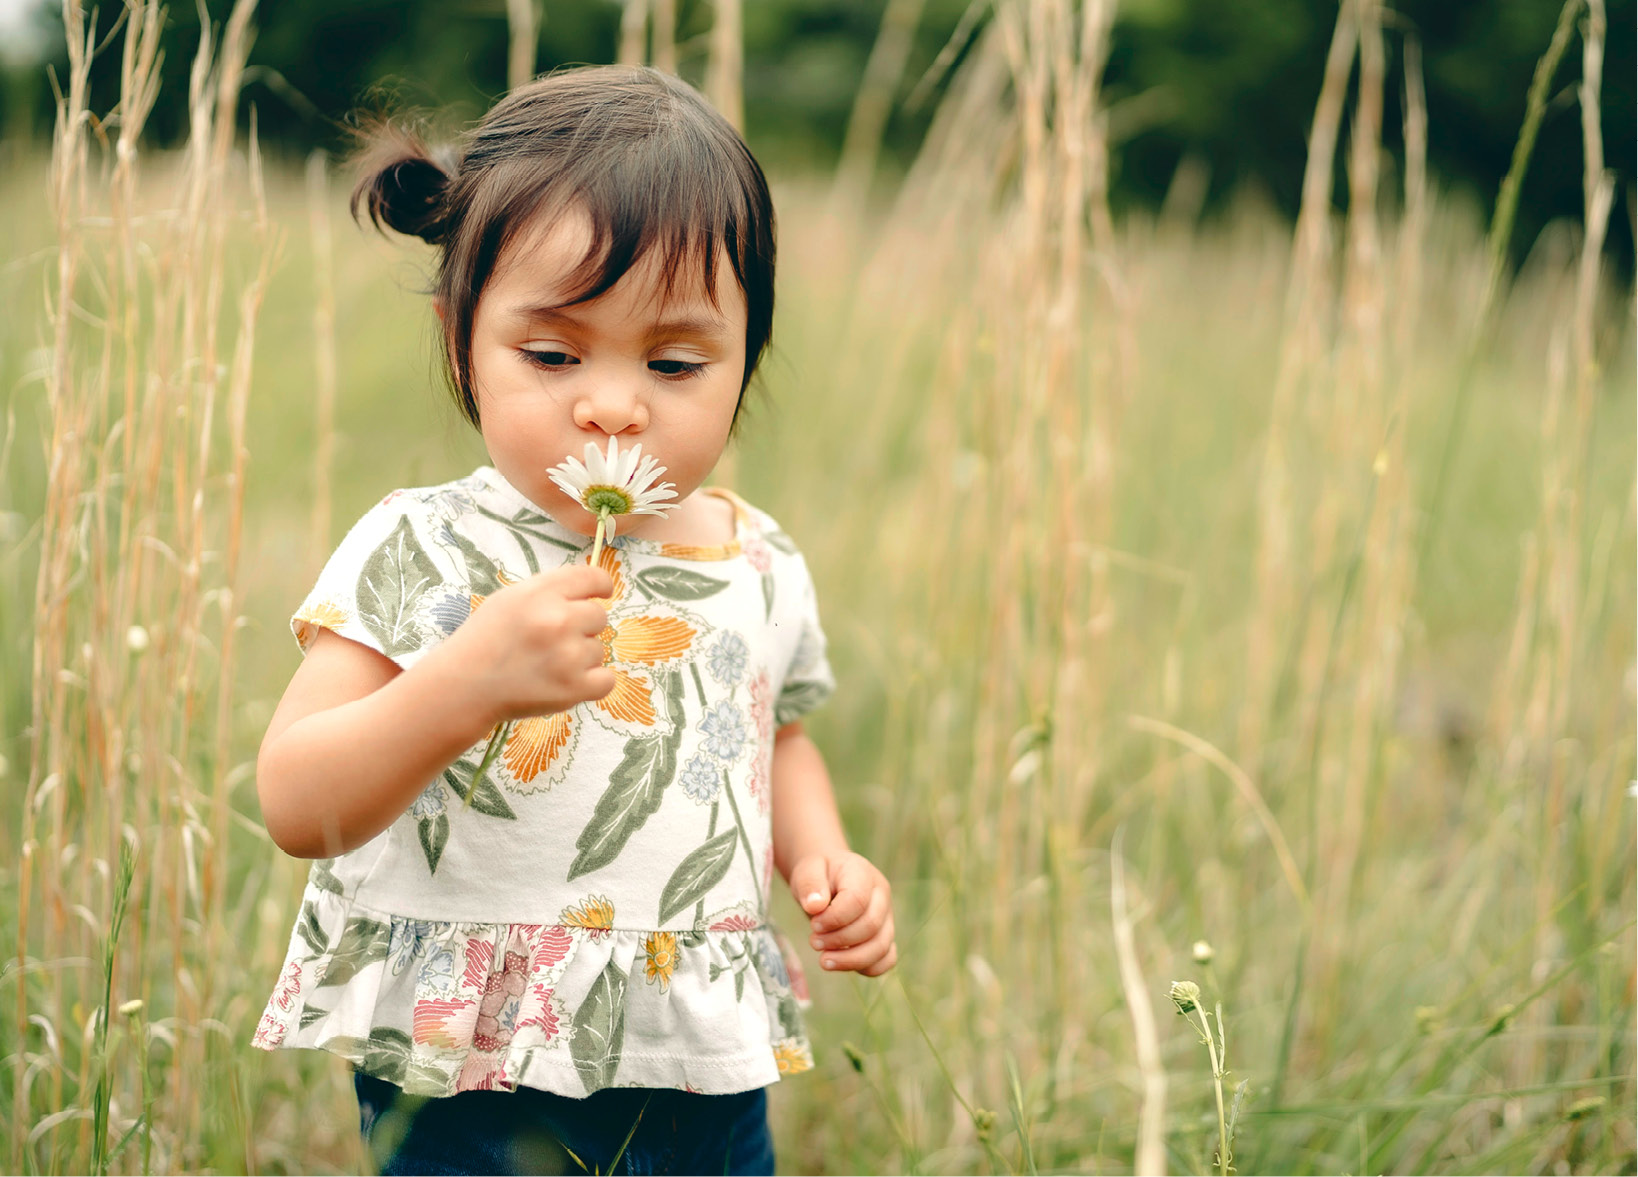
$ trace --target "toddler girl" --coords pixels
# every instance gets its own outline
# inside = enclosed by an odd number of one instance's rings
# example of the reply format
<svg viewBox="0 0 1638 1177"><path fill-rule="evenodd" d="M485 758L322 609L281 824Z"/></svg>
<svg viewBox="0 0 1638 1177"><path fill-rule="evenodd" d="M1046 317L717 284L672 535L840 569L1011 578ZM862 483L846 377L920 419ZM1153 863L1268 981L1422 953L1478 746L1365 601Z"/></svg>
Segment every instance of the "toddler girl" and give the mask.
<svg viewBox="0 0 1638 1177"><path fill-rule="evenodd" d="M813 1065L799 1010L807 994L795 957L768 922L773 871L792 887L824 967L881 976L897 960L887 879L846 843L823 760L799 721L833 689L810 578L798 549L772 519L727 491L700 486L722 453L771 329L775 222L764 176L738 134L685 83L652 70L611 67L560 72L514 91L487 114L449 167L401 132L381 132L353 198L376 222L439 247L435 300L453 394L492 462L453 483L391 492L350 530L291 623L305 656L270 722L257 765L265 825L281 849L314 862L285 965L254 1039L257 1046L325 1048L353 1062L363 1130L385 1172L772 1172L763 1087ZM615 515L613 540L594 546L597 522L559 466L583 455L590 479L613 489L593 503L654 512Z"/></svg>

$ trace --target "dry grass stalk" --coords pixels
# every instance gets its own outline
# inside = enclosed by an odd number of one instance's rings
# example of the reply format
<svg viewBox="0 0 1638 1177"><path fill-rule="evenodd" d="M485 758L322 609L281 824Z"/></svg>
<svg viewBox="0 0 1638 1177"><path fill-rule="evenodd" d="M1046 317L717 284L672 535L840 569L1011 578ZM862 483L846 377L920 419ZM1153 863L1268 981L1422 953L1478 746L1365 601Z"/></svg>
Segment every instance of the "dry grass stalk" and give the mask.
<svg viewBox="0 0 1638 1177"><path fill-rule="evenodd" d="M232 673L246 410L254 320L273 258L260 205L259 266L240 294L232 362L218 366L218 327L226 298L234 115L253 5L239 3L224 29L220 48L204 36L190 76L190 141L176 171L177 204L151 211L138 172L138 141L157 92L161 10L136 3L125 12L120 101L113 117L100 122L87 110L87 80L94 34L73 2L63 10L70 46L69 84L60 104L53 162L59 262L49 305L54 357L48 384L51 438L36 599L35 724L23 841L29 846L19 922L19 965L40 945L62 958L86 954L112 901L108 867L125 839L141 847L131 900L149 909L113 962L111 993L142 996L150 1009L176 1007L183 1029L170 1058L166 1124L149 1126L169 1166L192 1165L208 1054L198 1027L206 1010L221 1008L214 963L223 958L228 827ZM36 1016L57 1025L78 1000L93 1004L73 973L58 968L35 1016L27 985L19 985L19 1026ZM71 1144L60 1128L31 1134L51 1166L96 1168L107 1162L87 1123ZM71 1093L67 1058L52 1069L50 1106L61 1110L86 1100L105 1063L82 1046ZM37 1120L39 1091L19 1083L14 1096L18 1124ZM128 1077L109 1076L118 1106L132 1087ZM149 939L167 957L157 970ZM204 714L212 720L207 734L194 733ZM94 163L93 135L107 152ZM250 184L260 184L252 150Z"/></svg>
<svg viewBox="0 0 1638 1177"><path fill-rule="evenodd" d="M508 88L513 89L525 84L535 76L540 16L536 0L506 0L509 33L508 54Z"/></svg>
<svg viewBox="0 0 1638 1177"><path fill-rule="evenodd" d="M741 0L715 0L715 14L710 36L710 54L707 69L705 91L708 98L736 129L744 129L743 94L743 40Z"/></svg>
<svg viewBox="0 0 1638 1177"><path fill-rule="evenodd" d="M317 150L308 157L306 176L309 225L314 272L313 326L314 330L315 401L313 471L313 505L310 526L310 565L319 568L330 544L331 488L334 442L334 415L337 383L335 347L335 304L332 243L326 154Z"/></svg>
<svg viewBox="0 0 1638 1177"><path fill-rule="evenodd" d="M887 121L900 84L925 0L888 0L850 115L832 190L832 202L837 206L835 216L857 216L869 190Z"/></svg>
<svg viewBox="0 0 1638 1177"><path fill-rule="evenodd" d="M1122 989L1133 1026L1136 1060L1142 1084L1134 1162L1134 1173L1164 1177L1166 1170L1164 1140L1167 1081L1160 1054L1159 1039L1146 981L1137 956L1132 920L1127 905L1124 862L1118 833L1111 850L1111 874L1110 895L1112 927Z"/></svg>

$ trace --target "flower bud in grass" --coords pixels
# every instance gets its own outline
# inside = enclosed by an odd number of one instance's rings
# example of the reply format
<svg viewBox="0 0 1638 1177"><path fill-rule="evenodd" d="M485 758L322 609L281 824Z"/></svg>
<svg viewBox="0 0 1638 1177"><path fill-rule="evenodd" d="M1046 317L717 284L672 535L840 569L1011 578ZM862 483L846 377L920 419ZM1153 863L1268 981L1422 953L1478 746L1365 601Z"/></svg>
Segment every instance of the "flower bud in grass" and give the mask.
<svg viewBox="0 0 1638 1177"><path fill-rule="evenodd" d="M133 625L128 628L126 635L126 643L129 650L133 653L139 654L147 650L150 644L150 636L147 630L141 625Z"/></svg>
<svg viewBox="0 0 1638 1177"><path fill-rule="evenodd" d="M1214 951L1211 945L1205 940L1197 940L1192 946L1192 954L1196 964L1207 965L1211 963L1214 957Z"/></svg>
<svg viewBox="0 0 1638 1177"><path fill-rule="evenodd" d="M122 1016L133 1017L140 1015L144 1007L144 999L137 998L126 1001L118 1007L118 1011Z"/></svg>
<svg viewBox="0 0 1638 1177"><path fill-rule="evenodd" d="M1199 1008L1201 990L1197 984L1187 981L1172 982L1169 993L1171 999L1177 1007L1178 1015L1185 1015Z"/></svg>
<svg viewBox="0 0 1638 1177"><path fill-rule="evenodd" d="M1516 1012L1516 1006L1511 1003L1504 1003L1497 1007L1492 1016L1492 1023L1487 1033L1487 1037L1502 1033L1509 1025Z"/></svg>
<svg viewBox="0 0 1638 1177"><path fill-rule="evenodd" d="M972 1113L977 1136L980 1141L987 1141L993 1132L996 1121L996 1116L994 1112L984 1108L978 1108Z"/></svg>
<svg viewBox="0 0 1638 1177"><path fill-rule="evenodd" d="M1437 1007L1429 1005L1422 1005L1415 1008L1414 1015L1418 1031L1421 1035L1430 1035L1442 1028L1442 1024Z"/></svg>
<svg viewBox="0 0 1638 1177"><path fill-rule="evenodd" d="M865 1062L862 1052L851 1042L844 1041L842 1045L843 1052L854 1070L859 1073L863 1073Z"/></svg>

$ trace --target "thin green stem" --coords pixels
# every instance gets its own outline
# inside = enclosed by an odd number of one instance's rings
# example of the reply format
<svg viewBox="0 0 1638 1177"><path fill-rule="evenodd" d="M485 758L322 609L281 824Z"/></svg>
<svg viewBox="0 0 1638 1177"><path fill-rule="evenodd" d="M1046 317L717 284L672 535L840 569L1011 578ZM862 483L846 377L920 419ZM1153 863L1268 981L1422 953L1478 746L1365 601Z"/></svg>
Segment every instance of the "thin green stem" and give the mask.
<svg viewBox="0 0 1638 1177"><path fill-rule="evenodd" d="M1219 1126L1219 1141L1218 1166L1220 1177L1227 1177L1230 1162L1226 1116L1222 1085L1224 1070L1219 1058L1209 1021L1203 1008L1196 1003L1194 1011L1198 1015L1204 1040L1207 1046L1212 1068Z"/></svg>

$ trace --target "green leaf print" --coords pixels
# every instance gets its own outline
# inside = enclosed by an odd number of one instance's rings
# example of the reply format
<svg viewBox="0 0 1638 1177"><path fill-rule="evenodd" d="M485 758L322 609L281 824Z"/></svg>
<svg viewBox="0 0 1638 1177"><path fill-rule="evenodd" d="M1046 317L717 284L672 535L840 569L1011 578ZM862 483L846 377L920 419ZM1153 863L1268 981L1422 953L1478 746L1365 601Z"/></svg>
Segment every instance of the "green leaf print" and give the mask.
<svg viewBox="0 0 1638 1177"><path fill-rule="evenodd" d="M734 856L738 835L737 830L731 829L710 839L690 853L675 870L661 892L659 918L662 924L703 896L725 876Z"/></svg>
<svg viewBox="0 0 1638 1177"><path fill-rule="evenodd" d="M317 983L320 987L341 985L350 980L373 961L384 959L390 942L390 925L357 915L347 922L339 944L331 955L322 979Z"/></svg>
<svg viewBox="0 0 1638 1177"><path fill-rule="evenodd" d="M714 595L727 587L728 581L711 577L690 569L671 567L653 567L638 572L634 578L641 587L655 594L674 601L697 601Z"/></svg>
<svg viewBox="0 0 1638 1177"><path fill-rule="evenodd" d="M434 817L423 817L418 820L418 831L420 844L425 856L430 873L434 875L448 839L450 826L447 814L440 813Z"/></svg>
<svg viewBox="0 0 1638 1177"><path fill-rule="evenodd" d="M775 592L775 580L772 572L764 572L761 578L762 588L765 604L765 619L771 618Z"/></svg>
<svg viewBox="0 0 1638 1177"><path fill-rule="evenodd" d="M451 525L443 530L441 534L449 536L464 558L468 574L468 584L471 593L487 597L500 588L498 567L479 550L473 541L459 532Z"/></svg>
<svg viewBox="0 0 1638 1177"><path fill-rule="evenodd" d="M609 787L598 800L592 817L577 839L576 845L579 852L571 864L566 877L570 880L606 865L617 857L631 836L659 807L664 789L675 774L676 741L670 737L656 736L635 738L627 742L622 759L611 774Z"/></svg>
<svg viewBox="0 0 1638 1177"><path fill-rule="evenodd" d="M822 684L811 682L799 682L787 686L782 690L775 706L775 722L779 727L791 722L815 707L826 698L826 689Z"/></svg>
<svg viewBox="0 0 1638 1177"><path fill-rule="evenodd" d="M470 807L480 813L490 816L516 821L516 815L487 773L483 780L479 781L470 802ZM451 769L443 772L443 780L462 800L466 800L466 782ZM465 764L468 777L476 767L476 760L468 761L465 757L460 763Z"/></svg>
<svg viewBox="0 0 1638 1177"><path fill-rule="evenodd" d="M299 1029L306 1029L319 1020L327 1016L330 1011L308 1005L303 1008L299 1021Z"/></svg>
<svg viewBox="0 0 1638 1177"><path fill-rule="evenodd" d="M575 1015L570 1043L570 1054L589 1092L611 1086L620 1060L624 1029L624 998L628 975L611 960L594 983Z"/></svg>
<svg viewBox="0 0 1638 1177"><path fill-rule="evenodd" d="M804 1032L799 1006L793 995L783 992L779 997L777 1005L777 1018L787 1037L801 1037Z"/></svg>
<svg viewBox="0 0 1638 1177"><path fill-rule="evenodd" d="M376 639L387 656L396 657L413 651L419 644L414 618L415 608L429 590L443 583L443 579L417 538L405 514L391 535L371 553L359 575L356 592L360 620Z"/></svg>
<svg viewBox="0 0 1638 1177"><path fill-rule="evenodd" d="M334 857L315 860L310 871L309 882L318 889L340 895L344 893L344 887L332 869Z"/></svg>
<svg viewBox="0 0 1638 1177"><path fill-rule="evenodd" d="M358 1060L362 1071L402 1087L412 1049L410 1036L399 1029L378 1026L373 1028L368 1038L340 1037L327 1041L325 1046L327 1050Z"/></svg>
<svg viewBox="0 0 1638 1177"><path fill-rule="evenodd" d="M798 550L795 544L787 534L779 530L772 530L763 533L763 538L768 545L788 555L796 555Z"/></svg>
<svg viewBox="0 0 1638 1177"><path fill-rule="evenodd" d="M665 675L663 697L672 729L665 735L633 738L627 742L622 759L610 775L610 784L596 804L593 815L575 842L579 852L571 864L566 878L570 880L605 866L616 858L634 832L659 808L663 791L676 775L677 752L686 726L680 670L671 670ZM662 684L656 675L656 689Z"/></svg>
<svg viewBox="0 0 1638 1177"><path fill-rule="evenodd" d="M327 938L319 922L315 902L309 899L303 905L297 921L297 931L315 956L324 954L328 947Z"/></svg>

